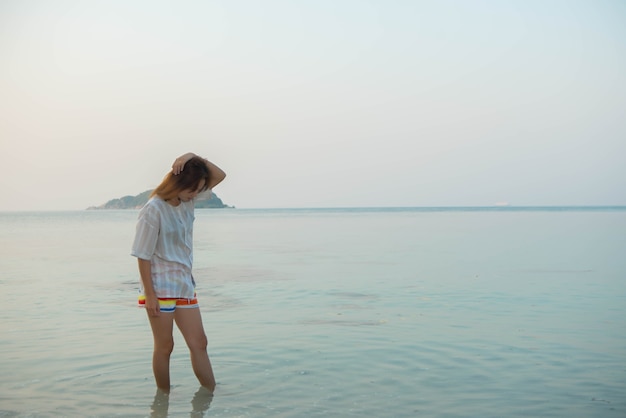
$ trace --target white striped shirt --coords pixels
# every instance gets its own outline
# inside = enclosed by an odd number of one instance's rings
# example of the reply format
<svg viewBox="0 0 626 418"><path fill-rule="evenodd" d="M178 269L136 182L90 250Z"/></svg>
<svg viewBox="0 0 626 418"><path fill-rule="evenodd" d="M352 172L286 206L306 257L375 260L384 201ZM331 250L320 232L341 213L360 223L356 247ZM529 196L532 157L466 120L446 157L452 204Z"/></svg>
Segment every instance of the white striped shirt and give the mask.
<svg viewBox="0 0 626 418"><path fill-rule="evenodd" d="M132 248L131 255L144 260L150 260L152 281L156 295L160 298L193 298L195 284L192 274L193 252L193 239L194 201L182 202L175 207L156 196L149 200L139 212L135 238ZM144 292L143 284L140 280L142 294Z"/></svg>

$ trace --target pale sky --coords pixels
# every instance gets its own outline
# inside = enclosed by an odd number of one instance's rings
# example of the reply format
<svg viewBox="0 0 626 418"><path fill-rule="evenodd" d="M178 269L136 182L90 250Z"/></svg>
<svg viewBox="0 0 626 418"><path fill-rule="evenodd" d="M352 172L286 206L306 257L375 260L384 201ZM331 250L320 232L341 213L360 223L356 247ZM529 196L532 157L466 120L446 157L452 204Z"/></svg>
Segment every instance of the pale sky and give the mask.
<svg viewBox="0 0 626 418"><path fill-rule="evenodd" d="M229 175L214 191L226 203L241 208L395 206L484 206L506 201L513 205L626 205L626 2L594 0L442 1L395 0L131 1L42 1L0 0L0 153L2 164L0 210L77 210L156 187L177 155L191 150L215 162Z"/></svg>

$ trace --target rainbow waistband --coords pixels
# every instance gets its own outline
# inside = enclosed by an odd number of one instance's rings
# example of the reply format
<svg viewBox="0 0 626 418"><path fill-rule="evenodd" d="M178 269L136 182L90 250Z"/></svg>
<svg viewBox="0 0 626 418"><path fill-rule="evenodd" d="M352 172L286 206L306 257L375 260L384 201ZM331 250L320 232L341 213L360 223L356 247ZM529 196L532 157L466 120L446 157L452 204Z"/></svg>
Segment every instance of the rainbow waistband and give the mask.
<svg viewBox="0 0 626 418"><path fill-rule="evenodd" d="M198 301L195 293L193 299L181 298L158 298L160 310L162 312L173 312L177 308L191 308L198 307ZM140 307L145 307L145 295L138 295L138 303Z"/></svg>

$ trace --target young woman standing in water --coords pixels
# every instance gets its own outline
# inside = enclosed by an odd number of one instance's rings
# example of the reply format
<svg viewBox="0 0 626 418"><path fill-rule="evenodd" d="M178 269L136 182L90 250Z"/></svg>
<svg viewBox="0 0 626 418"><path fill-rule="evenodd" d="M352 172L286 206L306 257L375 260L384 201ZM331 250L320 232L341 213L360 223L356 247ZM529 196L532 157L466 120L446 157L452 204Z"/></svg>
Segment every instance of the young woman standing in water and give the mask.
<svg viewBox="0 0 626 418"><path fill-rule="evenodd" d="M190 351L192 368L201 385L212 392L215 388L215 379L207 351L207 341L195 292L195 283L192 274L193 250L194 198L203 191L210 190L224 179L227 174L214 164L192 153L187 153L176 159L171 170L152 194L150 199L140 211L131 253L138 261L141 284L140 305L145 306L154 336L153 371L157 387L167 393L170 389L169 363L174 344L173 335L174 321L180 330Z"/></svg>

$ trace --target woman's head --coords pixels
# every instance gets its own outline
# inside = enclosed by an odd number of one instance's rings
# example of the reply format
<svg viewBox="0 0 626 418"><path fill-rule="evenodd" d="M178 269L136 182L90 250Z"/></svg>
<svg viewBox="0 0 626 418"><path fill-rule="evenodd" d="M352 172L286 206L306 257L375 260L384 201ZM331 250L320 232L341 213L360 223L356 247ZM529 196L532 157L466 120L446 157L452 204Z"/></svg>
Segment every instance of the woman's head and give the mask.
<svg viewBox="0 0 626 418"><path fill-rule="evenodd" d="M199 193L207 189L210 181L210 172L204 160L199 157L194 157L185 163L183 170L177 176L171 172L166 175L160 185L152 192L152 196L156 195L165 200L174 199L179 197L185 201L192 199Z"/></svg>

